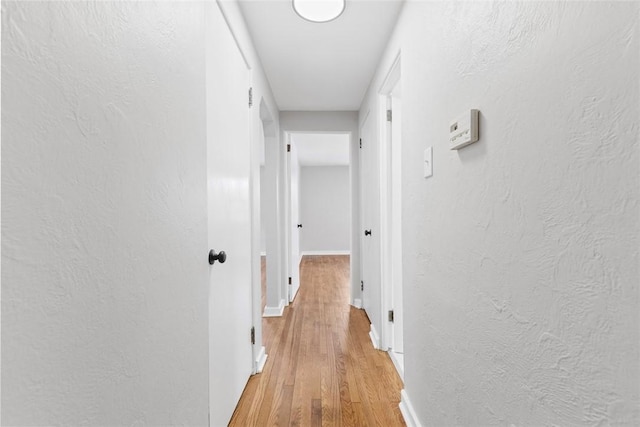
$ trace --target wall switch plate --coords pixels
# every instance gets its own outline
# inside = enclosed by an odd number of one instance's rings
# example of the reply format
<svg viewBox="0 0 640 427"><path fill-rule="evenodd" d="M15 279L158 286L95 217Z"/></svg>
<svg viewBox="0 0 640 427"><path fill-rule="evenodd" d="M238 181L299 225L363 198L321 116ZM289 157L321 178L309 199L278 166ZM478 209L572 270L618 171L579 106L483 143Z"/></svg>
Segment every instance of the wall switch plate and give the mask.
<svg viewBox="0 0 640 427"><path fill-rule="evenodd" d="M428 147L428 148L424 150L424 177L427 178L432 176L433 174L433 164L432 147Z"/></svg>
<svg viewBox="0 0 640 427"><path fill-rule="evenodd" d="M450 130L449 143L451 150L458 150L479 140L478 125L479 110L472 109L457 117L450 125Z"/></svg>

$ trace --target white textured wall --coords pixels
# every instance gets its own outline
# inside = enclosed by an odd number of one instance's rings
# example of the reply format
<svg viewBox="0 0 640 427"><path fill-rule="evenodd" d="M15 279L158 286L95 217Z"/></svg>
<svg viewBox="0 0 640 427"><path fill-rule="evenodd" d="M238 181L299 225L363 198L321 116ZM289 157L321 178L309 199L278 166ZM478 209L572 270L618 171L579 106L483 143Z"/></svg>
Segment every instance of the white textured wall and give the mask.
<svg viewBox="0 0 640 427"><path fill-rule="evenodd" d="M300 176L300 221L303 225L300 234L300 247L302 252L328 252L338 253L350 251L350 221L351 223L349 184L349 166L302 166Z"/></svg>
<svg viewBox="0 0 640 427"><path fill-rule="evenodd" d="M206 222L206 150L203 4L191 2L2 2L2 425L203 425L207 423L208 397L208 278Z"/></svg>
<svg viewBox="0 0 640 427"><path fill-rule="evenodd" d="M402 49L403 121L403 221L406 391L423 425L639 425L639 204L639 156L638 141L640 52L638 3L606 2L408 2L372 87L376 91L398 50ZM458 152L447 149L449 120L469 108L480 109L480 142ZM422 151L433 145L434 178L422 178ZM372 91L363 106L363 112L377 101Z"/></svg>

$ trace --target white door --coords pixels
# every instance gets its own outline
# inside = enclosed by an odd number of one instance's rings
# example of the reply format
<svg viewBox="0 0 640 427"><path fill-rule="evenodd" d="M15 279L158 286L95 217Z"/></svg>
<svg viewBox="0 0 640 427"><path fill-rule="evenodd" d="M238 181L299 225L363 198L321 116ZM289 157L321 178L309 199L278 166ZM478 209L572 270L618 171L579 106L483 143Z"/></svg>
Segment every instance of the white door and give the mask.
<svg viewBox="0 0 640 427"><path fill-rule="evenodd" d="M389 184L390 192L390 209L391 231L390 235L391 259L392 308L394 312L394 318L392 324L393 335L392 344L392 351L396 353L396 358L402 365L403 343L403 299L402 250L402 220L401 215L402 211L401 176L401 162L402 146L401 131L402 109L400 87L399 81L392 91L390 100L392 112L390 147L390 180Z"/></svg>
<svg viewBox="0 0 640 427"><path fill-rule="evenodd" d="M360 132L362 143L360 155L361 185L361 209L362 215L361 222L362 226L361 235L361 276L363 281L362 304L372 324L372 337L379 347L379 336L381 329L381 304L380 247L379 242L380 234L379 202L380 204L379 189L378 146L372 136L373 119L369 116L365 121Z"/></svg>
<svg viewBox="0 0 640 427"><path fill-rule="evenodd" d="M207 132L208 196L208 248L226 252L227 258L224 264L217 262L210 267L209 325L210 426L227 426L252 370L252 349L250 338L252 323L251 262L251 227L249 183L250 167L249 107L248 102L249 72L241 54L216 4L209 5L206 19L207 35Z"/></svg>
<svg viewBox="0 0 640 427"><path fill-rule="evenodd" d="M300 285L299 265L300 257L300 234L303 230L297 226L302 225L300 220L299 197L300 192L299 188L300 170L297 151L295 145L292 139L290 146L289 156L290 174L290 192L291 198L290 235L291 239L290 246L290 275L292 278L292 285L290 289L290 302L295 297Z"/></svg>

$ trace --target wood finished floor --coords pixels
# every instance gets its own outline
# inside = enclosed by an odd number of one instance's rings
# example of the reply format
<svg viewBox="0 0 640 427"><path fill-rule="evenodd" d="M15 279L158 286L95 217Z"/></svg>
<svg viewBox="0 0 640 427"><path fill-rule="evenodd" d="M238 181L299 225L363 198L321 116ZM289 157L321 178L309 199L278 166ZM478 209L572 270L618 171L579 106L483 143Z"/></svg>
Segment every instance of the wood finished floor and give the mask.
<svg viewBox="0 0 640 427"><path fill-rule="evenodd" d="M268 357L263 373L251 376L230 423L234 426L405 426L398 407L402 383L387 353L374 349L369 338L369 322L364 312L349 305L349 256L305 256L301 265L301 287L294 303L285 309L284 316L280 318L266 318L263 322L263 334Z"/></svg>

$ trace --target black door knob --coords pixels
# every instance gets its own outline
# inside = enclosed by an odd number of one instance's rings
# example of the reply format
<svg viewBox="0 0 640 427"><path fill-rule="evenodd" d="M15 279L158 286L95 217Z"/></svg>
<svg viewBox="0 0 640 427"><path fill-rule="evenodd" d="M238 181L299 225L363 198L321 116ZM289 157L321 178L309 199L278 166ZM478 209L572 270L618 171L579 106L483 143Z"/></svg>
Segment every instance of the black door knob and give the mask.
<svg viewBox="0 0 640 427"><path fill-rule="evenodd" d="M209 264L212 265L216 262L214 261L218 261L223 264L226 260L226 253L223 251L218 252L220 253L216 253L212 248L209 253Z"/></svg>
<svg viewBox="0 0 640 427"><path fill-rule="evenodd" d="M370 236L371 234L371 230L365 230L364 232L365 236Z"/></svg>

